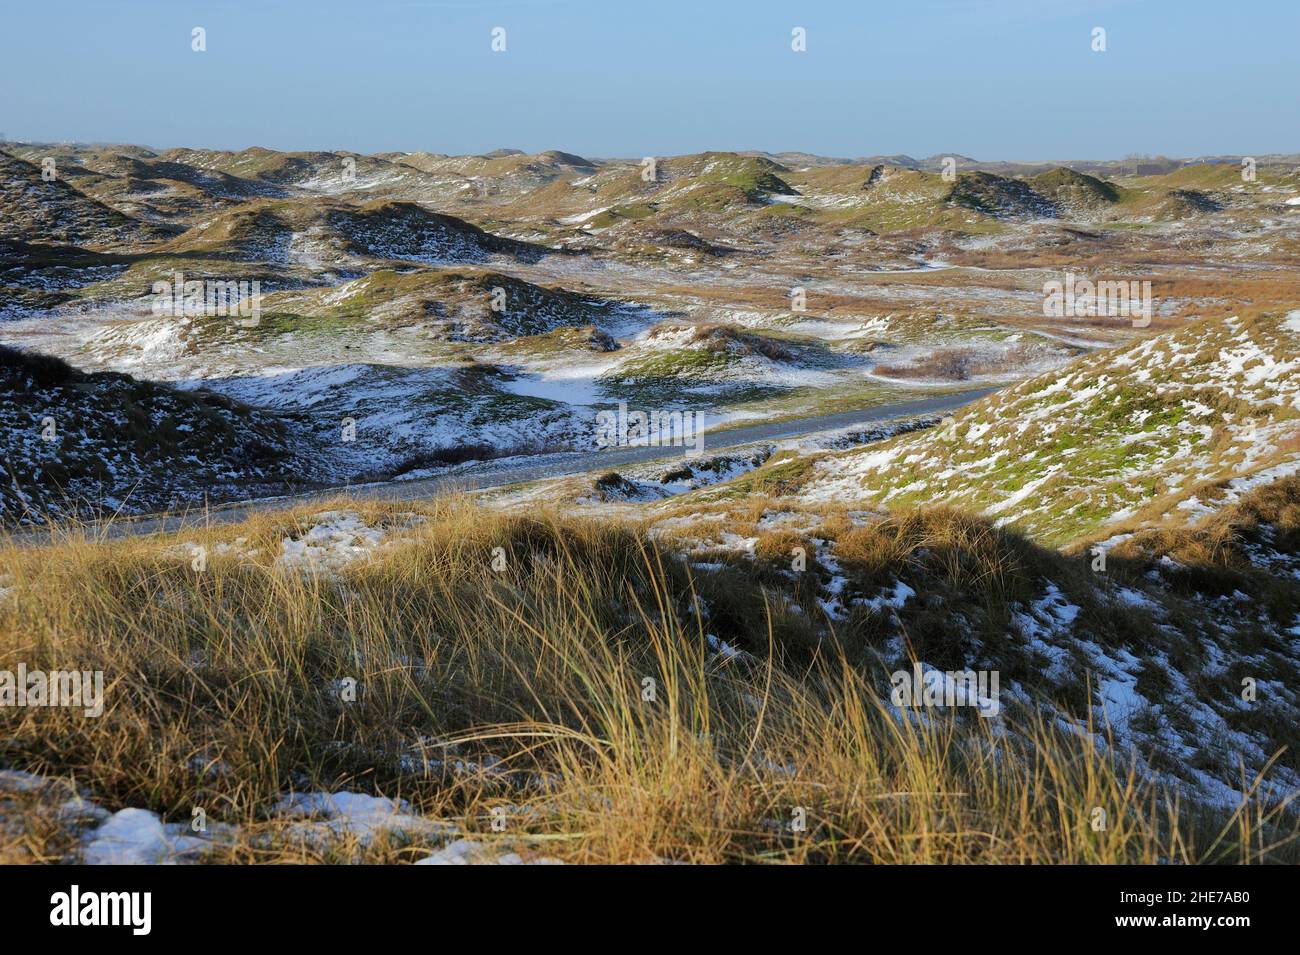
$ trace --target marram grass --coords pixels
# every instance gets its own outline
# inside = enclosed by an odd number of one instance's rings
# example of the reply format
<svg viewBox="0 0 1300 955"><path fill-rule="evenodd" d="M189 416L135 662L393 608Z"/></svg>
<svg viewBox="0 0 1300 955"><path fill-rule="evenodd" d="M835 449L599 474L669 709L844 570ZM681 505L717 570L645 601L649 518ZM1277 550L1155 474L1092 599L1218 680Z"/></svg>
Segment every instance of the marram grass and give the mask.
<svg viewBox="0 0 1300 955"><path fill-rule="evenodd" d="M73 530L49 547L0 550L0 574L14 590L0 605L0 667L101 668L106 676L105 714L92 720L70 709L0 709L0 765L64 779L110 809L139 806L180 822L200 806L212 822L233 824L235 836L206 858L226 862L413 862L441 844L433 832L321 843L304 840L269 808L287 792L352 789L409 800L416 812L517 851L588 863L1176 863L1295 861L1296 829L1291 809L1249 798L1234 810L1192 806L1111 756L1099 728L1052 725L1008 711L997 721L927 712L924 719L900 718L882 699L880 672L826 640L811 659L783 654L774 636L751 654L727 658L709 648L686 565L632 524L504 515L449 499L418 507L422 519L406 538L334 573L306 574L274 563L289 527L311 525L309 511L261 515L242 525L183 538L104 541ZM0 795L0 861L58 861L73 848L53 806L28 794ZM778 595L732 574L736 605L751 608L747 631L769 618ZM209 550L204 570L194 570L182 540L202 541ZM395 508L348 503L374 522L399 519ZM240 554L219 552L215 544L238 537Z"/></svg>

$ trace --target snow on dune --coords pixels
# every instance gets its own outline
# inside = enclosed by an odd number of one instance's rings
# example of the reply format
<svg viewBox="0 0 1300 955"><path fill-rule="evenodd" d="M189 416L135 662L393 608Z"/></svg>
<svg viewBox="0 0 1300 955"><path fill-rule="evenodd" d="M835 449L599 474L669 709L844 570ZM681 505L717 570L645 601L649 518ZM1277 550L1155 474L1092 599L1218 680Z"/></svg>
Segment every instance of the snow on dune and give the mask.
<svg viewBox="0 0 1300 955"><path fill-rule="evenodd" d="M282 552L276 563L283 567L298 569L308 572L325 572L335 570L352 561L369 555L385 538L385 530L367 525L356 513L347 511L338 512L326 511L314 516L319 523L297 539L285 538L282 542Z"/></svg>
<svg viewBox="0 0 1300 955"><path fill-rule="evenodd" d="M552 857L519 854L508 842L493 844L462 837L460 826L454 821L425 816L414 811L408 802L351 790L286 793L269 807L268 816L285 824L275 838L327 851L338 845L367 846L382 834L397 833L408 839L423 839L437 846L416 865L467 865L562 864ZM167 822L156 812L131 806L111 813L90 799L69 792L62 781L19 770L0 770L0 793L43 794L60 801L51 817L75 838L68 860L87 865L168 865L197 863L207 853L240 839L240 827L196 816L192 820Z"/></svg>
<svg viewBox="0 0 1300 955"><path fill-rule="evenodd" d="M129 808L118 811L88 836L82 851L82 861L89 865L138 865L173 864L190 860L213 846L212 840L196 836L188 825L181 823L163 823L157 814L147 810Z"/></svg>
<svg viewBox="0 0 1300 955"><path fill-rule="evenodd" d="M1281 318L1227 319L1202 322L1157 335L1111 353L1083 358L1063 369L1000 392L958 412L949 425L897 438L881 447L829 455L820 459L799 495L808 502L853 500L890 505L945 503L984 513L1053 541L1063 541L1137 514L1159 497L1166 513L1188 517L1208 513L1260 484L1300 472L1300 455L1286 449L1300 422L1300 359L1292 337L1300 330L1300 309ZM1228 399L1244 410L1224 412Z"/></svg>

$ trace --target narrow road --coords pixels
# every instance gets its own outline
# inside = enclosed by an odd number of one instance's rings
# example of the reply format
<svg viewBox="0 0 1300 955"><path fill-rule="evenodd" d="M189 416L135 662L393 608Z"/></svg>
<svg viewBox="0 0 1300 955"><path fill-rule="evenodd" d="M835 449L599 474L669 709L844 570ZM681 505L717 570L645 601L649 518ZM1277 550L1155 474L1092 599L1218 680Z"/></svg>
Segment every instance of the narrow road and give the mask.
<svg viewBox="0 0 1300 955"><path fill-rule="evenodd" d="M495 460L461 466L432 478L337 487L300 494L257 499L168 514L118 518L88 524L88 534L109 539L178 531L188 528L235 523L259 511L281 509L315 501L325 501L343 494L358 499L393 501L425 499L450 491L488 490L509 485L683 457L686 449L678 447L622 447L593 452L571 452ZM760 441L784 440L819 432L953 410L993 392L995 388L985 388L837 413L772 423L761 423L705 434L705 453L712 454ZM8 533L9 541L24 547L49 542L51 531L33 527Z"/></svg>

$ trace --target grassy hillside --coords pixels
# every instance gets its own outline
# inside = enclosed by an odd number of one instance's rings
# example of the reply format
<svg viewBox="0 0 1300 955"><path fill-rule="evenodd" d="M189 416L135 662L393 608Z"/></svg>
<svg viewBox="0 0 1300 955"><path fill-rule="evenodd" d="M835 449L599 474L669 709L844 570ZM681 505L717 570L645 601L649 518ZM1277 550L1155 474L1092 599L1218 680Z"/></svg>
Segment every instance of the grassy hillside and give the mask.
<svg viewBox="0 0 1300 955"><path fill-rule="evenodd" d="M500 238L456 217L433 212L416 203L379 200L357 206L336 201L295 199L253 201L204 220L160 248L163 253L214 256L257 262L310 262L321 260L328 264L356 264L357 258L403 259L424 262L480 262L495 254L536 260L545 250L521 242Z"/></svg>
<svg viewBox="0 0 1300 955"><path fill-rule="evenodd" d="M161 232L127 216L82 193L55 169L55 178L49 181L43 179L41 166L0 151L0 239L30 242L38 238L45 242L55 242L96 247L119 243L136 243L161 237Z"/></svg>
<svg viewBox="0 0 1300 955"><path fill-rule="evenodd" d="M1300 341L1300 320L1293 314L1195 321L1184 328L1077 360L1063 370L1031 379L962 410L943 428L818 461L800 493L805 500L852 500L894 506L941 502L984 513L1050 543L1063 543L1137 520L1185 522L1261 480L1292 473L1300 459L1295 437L1300 423L1300 365L1293 356Z"/></svg>
<svg viewBox="0 0 1300 955"><path fill-rule="evenodd" d="M1120 190L1112 183L1063 167L1058 167L1028 179L1029 183L1036 192L1050 200L1057 208L1073 215L1085 217L1106 208L1120 199Z"/></svg>

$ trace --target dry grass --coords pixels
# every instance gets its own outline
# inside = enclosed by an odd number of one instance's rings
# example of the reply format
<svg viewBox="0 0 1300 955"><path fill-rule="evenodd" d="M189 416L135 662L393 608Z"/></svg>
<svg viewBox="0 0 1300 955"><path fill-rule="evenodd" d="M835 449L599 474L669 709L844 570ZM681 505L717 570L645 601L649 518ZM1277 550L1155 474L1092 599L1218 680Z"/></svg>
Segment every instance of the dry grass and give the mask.
<svg viewBox="0 0 1300 955"><path fill-rule="evenodd" d="M322 845L297 840L267 808L286 791L355 789L408 799L420 811L488 840L576 862L1140 863L1295 860L1295 834L1283 809L1250 800L1233 813L1187 806L1106 757L1092 735L1005 714L1002 733L989 721L930 710L924 719L900 719L880 704L880 675L827 640L796 668L780 650L774 593L755 576L729 574L730 599L751 614L738 628L767 620L767 651L730 658L710 654L688 567L631 525L497 514L445 500L421 507L424 518L406 540L332 574L308 575L273 565L282 536L312 524L309 512L269 515L200 538L211 554L204 571L149 538L100 543L73 534L56 546L0 552L0 571L17 590L0 605L0 668L99 668L107 674L106 712L96 720L66 709L3 709L0 765L40 772L84 788L107 807L141 806L187 821L194 805L240 829L215 858L227 861L413 861L439 842L428 834ZM67 833L27 796L0 798L0 860L49 861L67 855ZM873 535L848 530L840 541L853 560L883 567L921 540L942 545L940 526L911 524ZM938 556L974 586L989 584L989 542L971 525ZM260 554L244 559L216 554L215 543L239 536ZM388 508L347 503L372 521L405 521ZM506 833L491 831L490 810L511 806ZM356 702L339 699L337 680L358 680ZM798 808L806 810L806 832L789 828ZM1089 826L1096 807L1107 813L1103 832ZM773 535L774 556L798 538Z"/></svg>
<svg viewBox="0 0 1300 955"><path fill-rule="evenodd" d="M1224 504L1196 526L1174 525L1150 527L1117 525L1119 530L1133 535L1114 549L1114 554L1121 558L1145 559L1152 555L1166 555L1183 565L1219 573L1252 571L1251 546L1263 543L1286 554L1300 552L1300 478L1287 476L1254 489L1236 501ZM1091 545L1092 540L1080 543L1071 549L1081 552ZM1210 483L1204 495L1209 498L1218 487Z"/></svg>
<svg viewBox="0 0 1300 955"><path fill-rule="evenodd" d="M970 347L940 348L911 364L901 365L886 364L876 366L874 374L892 378L961 381L982 376L1002 375L1022 369L1042 355L1041 349L1022 344L1000 353L991 353L986 350Z"/></svg>

